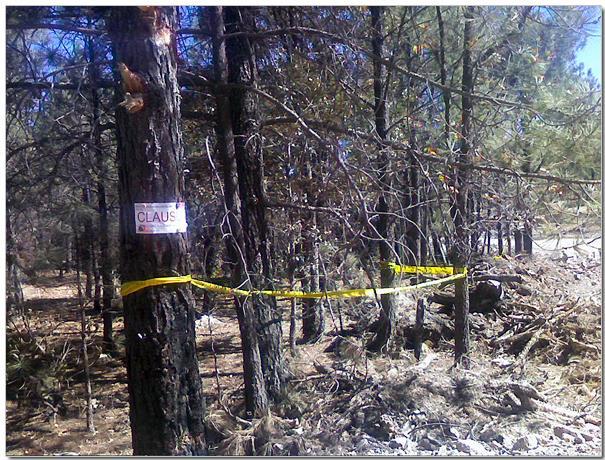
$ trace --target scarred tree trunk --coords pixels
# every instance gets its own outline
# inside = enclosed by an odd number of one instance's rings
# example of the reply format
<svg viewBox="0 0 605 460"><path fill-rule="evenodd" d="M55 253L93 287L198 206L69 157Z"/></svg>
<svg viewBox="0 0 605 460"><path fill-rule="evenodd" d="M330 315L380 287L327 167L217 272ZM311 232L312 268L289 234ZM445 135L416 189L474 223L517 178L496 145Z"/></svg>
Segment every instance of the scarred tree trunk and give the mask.
<svg viewBox="0 0 605 460"><path fill-rule="evenodd" d="M264 181L263 157L259 131L258 96L251 91L244 89L242 85L253 87L258 83L255 48L245 36L239 35L227 40L226 47L229 83L233 85L229 93L232 126L233 130L244 243L243 251L246 263L248 286L257 289L273 289L273 270L269 245L270 235L266 212ZM258 341L263 373L267 392L271 399L277 402L283 397L286 375L286 370L281 343L282 337L281 317L275 297L253 296L252 300L257 321ZM254 12L252 8L225 7L224 18L227 34L254 30Z"/></svg>
<svg viewBox="0 0 605 460"><path fill-rule="evenodd" d="M222 167L227 214L224 228L227 262L231 269L231 278L233 283L239 286L244 281L245 271L245 262L241 256L245 244L241 222L241 214L234 137L231 115L231 109L228 91L224 86L218 86L215 93L217 121L216 125L218 150ZM246 410L251 416L261 415L267 411L269 402L263 375L257 330L257 322L250 299L236 296L235 301L242 344L244 376L244 391ZM210 11L213 39L213 56L216 81L225 85L228 81L228 70L226 48L224 37L225 29L222 7L212 7Z"/></svg>
<svg viewBox="0 0 605 460"><path fill-rule="evenodd" d="M175 7L113 7L108 26L118 62L125 64L134 75L122 73L124 89L137 87L141 92L130 96L142 97L143 107L118 107L116 113L119 173L121 260L122 282L169 276L182 276L190 273L186 233L157 234L136 234L134 215L134 203L183 202L183 150L180 126L180 97L176 74L175 36L177 12ZM194 301L189 284L172 284L146 288L123 297L126 343L126 362L128 378L133 455L202 455L206 453L203 419L205 410L195 344Z"/></svg>
<svg viewBox="0 0 605 460"><path fill-rule="evenodd" d="M387 125L387 104L386 89L384 83L384 67L382 63L383 45L383 25L384 7L370 6L372 33L372 51L376 58L373 63L374 106L376 130L380 140L378 146L380 150L379 179L382 189L378 201L377 210L379 214L377 226L377 230L380 236L379 249L381 268L380 273L381 287L392 287L394 279L394 272L386 265L394 256L389 241L391 234L391 220L389 216L389 206L388 195L391 184L391 179L388 173L389 169L389 159L388 152L382 142L388 140ZM380 299L381 305L381 310L376 334L372 341L367 346L370 351L379 351L385 348L392 335L396 321L397 307L392 294L383 294Z"/></svg>

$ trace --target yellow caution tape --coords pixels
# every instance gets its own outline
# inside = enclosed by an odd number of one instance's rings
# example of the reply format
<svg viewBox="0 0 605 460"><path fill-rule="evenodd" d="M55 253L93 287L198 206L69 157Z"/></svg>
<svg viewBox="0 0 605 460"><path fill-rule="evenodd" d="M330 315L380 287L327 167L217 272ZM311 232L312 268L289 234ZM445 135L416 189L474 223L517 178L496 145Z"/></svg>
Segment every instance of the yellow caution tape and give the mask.
<svg viewBox="0 0 605 460"><path fill-rule="evenodd" d="M466 269L465 272L456 274L440 279L414 285L385 288L378 288L350 289L330 291L312 292L281 290L246 290L222 286L200 280L195 279L190 275L178 277L171 277L155 278L142 281L132 281L122 284L121 293L123 297L148 287L156 286L166 284L185 283L190 282L195 286L212 292L244 296L259 295L263 295L282 298L299 298L303 299L324 298L342 298L365 297L387 294L392 294L419 289L436 285L466 277Z"/></svg>
<svg viewBox="0 0 605 460"><path fill-rule="evenodd" d="M453 275L455 271L454 267L450 266L404 266L396 264L392 262L387 262L383 265L392 269L396 273L422 274L443 275ZM464 267L462 273L466 274L468 270Z"/></svg>
<svg viewBox="0 0 605 460"><path fill-rule="evenodd" d="M160 285L169 284L184 283L192 281L192 275L185 275L187 276L171 277L162 277L154 278L142 281L133 281L127 282L122 284L121 289L121 295L126 296L130 294L148 287L156 286Z"/></svg>

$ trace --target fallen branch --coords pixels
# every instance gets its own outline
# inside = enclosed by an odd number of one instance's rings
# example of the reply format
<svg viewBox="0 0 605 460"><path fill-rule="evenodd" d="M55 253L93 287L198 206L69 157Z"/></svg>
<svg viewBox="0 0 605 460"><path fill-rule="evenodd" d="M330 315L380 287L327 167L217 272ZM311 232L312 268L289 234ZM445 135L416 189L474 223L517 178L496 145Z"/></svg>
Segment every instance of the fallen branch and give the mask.
<svg viewBox="0 0 605 460"><path fill-rule="evenodd" d="M503 346L508 345L509 348L512 348L519 344L525 343L530 340L537 331L538 330L529 330L514 334L511 336L501 337L494 340L494 344Z"/></svg>

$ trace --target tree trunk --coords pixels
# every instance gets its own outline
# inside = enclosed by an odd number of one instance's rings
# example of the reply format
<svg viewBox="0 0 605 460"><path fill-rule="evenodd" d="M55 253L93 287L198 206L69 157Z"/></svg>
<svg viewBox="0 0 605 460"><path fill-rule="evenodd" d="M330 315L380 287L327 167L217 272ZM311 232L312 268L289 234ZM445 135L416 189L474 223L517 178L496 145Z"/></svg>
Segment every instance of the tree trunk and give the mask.
<svg viewBox="0 0 605 460"><path fill-rule="evenodd" d="M99 79L99 72L96 60L96 54L94 46L94 38L90 37L87 43L89 67L89 76L91 91L92 116L91 145L95 155L98 179L96 183L97 191L97 200L99 216L99 256L100 274L102 281L102 306L103 328L103 351L110 353L115 352L115 345L113 339L113 321L111 309L112 300L115 296L112 272L112 263L109 248L109 231L108 208L106 198L105 182L108 174L106 160L103 150L100 127L100 99L97 87Z"/></svg>
<svg viewBox="0 0 605 460"><path fill-rule="evenodd" d="M102 293L102 284L98 261L97 252L93 247L91 250L94 279L93 311L94 314L99 314L102 309L101 303Z"/></svg>
<svg viewBox="0 0 605 460"><path fill-rule="evenodd" d="M166 276L181 276L190 274L187 233L155 234L137 234L134 217L134 203L183 202L183 149L180 125L180 98L176 72L175 31L177 27L177 9L173 7L113 7L108 25L117 60L136 75L122 71L123 89L135 92L134 97L142 99L142 107L118 107L116 113L120 203L121 270L122 282ZM204 455L206 451L203 420L205 409L195 344L194 301L189 284L172 284L142 289L123 298L131 429L134 455Z"/></svg>
<svg viewBox="0 0 605 460"><path fill-rule="evenodd" d="M436 12L438 21L439 35L440 39L439 44L438 60L440 69L440 81L442 85L447 85L447 71L445 57L445 32L444 25L441 13L441 8L437 5ZM446 89L443 90L444 112L444 117L445 121L444 126L444 146L449 147L451 127L450 124L450 91Z"/></svg>
<svg viewBox="0 0 605 460"><path fill-rule="evenodd" d="M287 265L288 278L290 290L295 290L296 280L296 276L300 269L300 255L301 245L299 231L302 232L300 221L300 216L292 210L287 210L289 228L291 229L290 240L288 244L288 255L289 259ZM296 339L297 327L297 299L293 297L290 301L290 314L289 337L290 355L297 358L298 352ZM288 199L290 203L294 202L292 187L289 174L288 176ZM288 147L288 161L291 165L291 149Z"/></svg>
<svg viewBox="0 0 605 460"><path fill-rule="evenodd" d="M491 250L491 237L490 228L489 226L485 229L484 244L480 254L485 254L489 255Z"/></svg>
<svg viewBox="0 0 605 460"><path fill-rule="evenodd" d="M507 248L507 252L510 257L512 255L512 251L511 232L511 227L510 222L511 221L507 220L506 225L506 232Z"/></svg>
<svg viewBox="0 0 605 460"><path fill-rule="evenodd" d="M303 279L304 284L303 288L307 291L316 292L319 290L319 243L317 240L317 218L316 213L312 212L303 223L302 233L303 243L305 275ZM323 303L323 299L304 299L303 304L302 321L303 343L314 342L320 338L324 331L325 325Z"/></svg>
<svg viewBox="0 0 605 460"><path fill-rule="evenodd" d="M423 188L422 199L423 200L421 222L422 227L420 245L420 264L424 266L428 263L430 246L429 245L429 233L430 215L428 201L429 203L429 194L428 187L424 186Z"/></svg>
<svg viewBox="0 0 605 460"><path fill-rule="evenodd" d="M418 168L419 166L412 153L410 153L408 159L410 166L408 171L409 177L408 185L409 201L409 207L407 211L406 228L406 245L407 247L405 260L408 265L420 265L420 210L419 187ZM417 148L414 129L412 128L410 138L410 149L413 153Z"/></svg>
<svg viewBox="0 0 605 460"><path fill-rule="evenodd" d="M308 291L315 292L320 289L318 225L316 212L310 211L306 216L302 223L302 227L301 232L304 257L304 265L303 289ZM302 343L316 342L324 332L325 327L324 310L324 303L323 299L305 299L303 302L302 330L303 334ZM305 176L312 184L314 158L308 158L305 165ZM314 206L321 206L323 203L318 203L312 191L308 188L305 192L307 203Z"/></svg>
<svg viewBox="0 0 605 460"><path fill-rule="evenodd" d="M475 197L476 199L475 193L469 189L467 199L467 225L469 226L470 234L470 240L471 252L477 253L479 237L478 229L477 229L475 216L476 204Z"/></svg>
<svg viewBox="0 0 605 460"><path fill-rule="evenodd" d="M504 251L503 233L502 224L501 220L498 220L497 225L497 234L498 254L501 257Z"/></svg>
<svg viewBox="0 0 605 460"><path fill-rule="evenodd" d="M436 231L432 230L431 233L431 238L433 245L434 256L434 260L439 264L446 264L446 257L443 250L441 241Z"/></svg>
<svg viewBox="0 0 605 460"><path fill-rule="evenodd" d="M86 299L92 299L94 279L92 257L92 251L94 250L93 235L93 223L89 213L88 212L88 208L90 205L90 188L86 185L82 190L82 196L83 204L86 209L83 219L84 222L82 235L80 239L79 252L79 262L85 275L85 287L84 291Z"/></svg>
<svg viewBox="0 0 605 460"><path fill-rule="evenodd" d="M521 254L523 251L523 236L521 230L515 228L514 233L514 248L515 254Z"/></svg>
<svg viewBox="0 0 605 460"><path fill-rule="evenodd" d="M475 212L472 224L474 230L476 242L475 240L474 252L478 254L478 246L481 239L482 234L485 230L485 227L483 223L482 212L481 184L477 185L478 189L473 192L473 199L475 207ZM489 219L489 214L486 218Z"/></svg>
<svg viewBox="0 0 605 460"><path fill-rule="evenodd" d="M226 249L226 261L230 268L232 282L239 286L244 281L245 263L241 255L245 244L241 222L241 214L233 127L231 117L231 107L228 90L223 87L218 87L215 94L216 104L216 117L217 145L223 173L225 206L227 210L224 230ZM260 416L268 410L269 400L263 375L257 330L257 322L250 299L246 297L236 297L235 301L242 344L244 380L244 393L246 410L250 416ZM224 35L225 31L223 15L223 8L219 6L210 8L212 27L213 60L216 81L225 85L228 81L228 67Z"/></svg>
<svg viewBox="0 0 605 460"><path fill-rule="evenodd" d="M416 312L414 331L414 354L416 359L420 360L422 348L423 340L423 330L425 310L425 304L424 299L418 299L417 303Z"/></svg>
<svg viewBox="0 0 605 460"><path fill-rule="evenodd" d="M530 222L526 221L522 232L523 246L524 251L528 254L532 256L533 249L532 228Z"/></svg>
<svg viewBox="0 0 605 460"><path fill-rule="evenodd" d="M238 85L231 88L229 95L241 209L242 226L245 243L243 249L246 264L248 287L258 289L273 289L273 270L269 245L270 233L266 213L263 158L259 131L258 96L240 87L240 85L255 87L258 81L255 49L248 39L241 35L227 40L226 47L229 83ZM282 399L287 371L283 355L281 318L275 297L253 296L252 300L257 321L258 342L267 393L276 403ZM254 10L248 7L225 7L225 20L227 34L254 30Z"/></svg>
<svg viewBox="0 0 605 460"><path fill-rule="evenodd" d="M401 260L405 260L407 249L405 239L405 223L404 219L397 219L392 226L393 232L392 236L394 241L394 245L397 257ZM404 208L409 205L408 201L408 197L404 195L403 200L402 207Z"/></svg>
<svg viewBox="0 0 605 460"><path fill-rule="evenodd" d="M406 183L408 200L407 204L405 225L406 231L406 250L404 260L407 265L412 265L416 266L420 264L421 211L420 208L420 184L418 170L419 172L420 166L415 156L418 146L416 129L413 122L411 122L408 131L409 132L408 169L406 173L407 177ZM416 82L412 79L408 79L408 100L406 101L408 117L409 121L413 119L412 115L415 110L417 98L415 92ZM416 71L414 64L415 60L410 38L406 35L405 56L407 70L412 72ZM412 14L414 13L414 7L408 7Z"/></svg>
<svg viewBox="0 0 605 460"><path fill-rule="evenodd" d="M13 235L10 214L7 211L6 218L6 235L7 249L6 254L7 284L9 301L7 307L18 306L24 302L24 296L21 281L21 271L17 259L16 246Z"/></svg>
<svg viewBox="0 0 605 460"><path fill-rule="evenodd" d="M456 273L460 272L466 267L470 255L468 223L468 194L469 168L472 145L472 123L473 101L469 95L462 95L462 112L461 143L458 161L461 165L457 170L455 176L455 193L454 204L452 208L455 231L455 239L452 254L452 260ZM456 298L455 311L455 359L458 364L468 365L467 355L469 351L469 311L468 278L465 277L455 282L455 294ZM470 6L465 10L462 89L466 93L473 93L473 65L471 53L471 44L474 39L473 23L474 19L474 7Z"/></svg>
<svg viewBox="0 0 605 460"><path fill-rule="evenodd" d="M81 279L80 260L78 260L76 264L76 276L78 300L80 319L80 334L81 342L82 362L84 377L86 408L86 421L87 431L90 433L95 433L93 411L91 379L90 378L89 360L87 346L88 335L87 330L87 324L84 301L82 293ZM77 239L76 245L86 243L83 241L79 242Z"/></svg>
<svg viewBox="0 0 605 460"><path fill-rule="evenodd" d="M296 328L297 300L295 297L290 300L290 314L289 337L290 355L295 358L298 354L296 340ZM290 290L295 290L297 264L295 262L297 256L296 253L296 245L293 241L289 241L289 254L290 260L288 266L288 278ZM292 219L290 216L290 224L294 227L292 224ZM291 189L289 189L290 197L291 199Z"/></svg>
<svg viewBox="0 0 605 460"><path fill-rule="evenodd" d="M65 254L64 271L66 274L71 272L72 267L73 253L72 235L68 232L65 236Z"/></svg>
<svg viewBox="0 0 605 460"><path fill-rule="evenodd" d="M377 57L373 61L374 106L376 131L380 140L378 144L380 158L379 163L379 181L381 185L381 189L377 207L378 216L377 231L380 237L379 248L381 267L380 273L381 287L386 288L393 286L394 272L386 264L394 256L389 245L391 221L389 214L389 206L388 195L391 184L391 179L389 175L389 158L387 149L383 146L382 141L388 140L387 123L388 118L386 89L384 83L384 67L382 63L383 45L383 39L384 7L376 6L371 6L372 52ZM381 309L376 335L368 344L368 350L377 352L385 349L393 333L396 321L397 307L392 294L383 294L380 299Z"/></svg>

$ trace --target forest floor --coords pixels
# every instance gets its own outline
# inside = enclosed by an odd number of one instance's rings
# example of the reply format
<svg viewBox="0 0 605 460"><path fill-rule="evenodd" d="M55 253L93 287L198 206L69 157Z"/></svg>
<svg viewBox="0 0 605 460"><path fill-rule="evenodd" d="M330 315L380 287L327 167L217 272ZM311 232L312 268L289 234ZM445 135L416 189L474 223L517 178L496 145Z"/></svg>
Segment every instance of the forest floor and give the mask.
<svg viewBox="0 0 605 460"><path fill-rule="evenodd" d="M235 313L227 299L216 299L214 311L196 322L200 366L208 407L208 436L215 454L340 455L601 455L601 342L601 256L561 251L542 251L532 257L483 257L475 273L518 275L521 281L504 283L504 299L491 311L471 313L471 363L468 370L453 366L453 319L450 312L435 303L428 304L421 356L417 361L408 335L414 323L416 300L431 291L415 291L414 295L399 296L400 314L397 333L386 354L370 357L361 346L369 338L367 327L378 315L375 301L334 301L326 310L327 334L316 344L298 345L296 356L285 350L292 376L288 399L274 410L273 415L250 423L240 419L243 403L240 341ZM96 435L86 432L83 374L79 350L79 317L74 276L58 281L56 272L48 272L25 288L26 303L22 312L7 315L7 452L8 456L66 454L93 455L131 455L127 389L123 353L114 359L100 352L101 317L89 317L92 390L94 399ZM122 320L118 315L115 326L119 349L123 351ZM288 336L289 302L284 302L284 343ZM343 319L345 338L336 340L340 311Z"/></svg>

